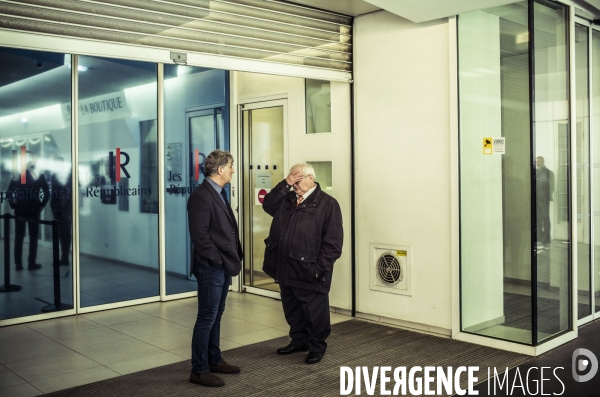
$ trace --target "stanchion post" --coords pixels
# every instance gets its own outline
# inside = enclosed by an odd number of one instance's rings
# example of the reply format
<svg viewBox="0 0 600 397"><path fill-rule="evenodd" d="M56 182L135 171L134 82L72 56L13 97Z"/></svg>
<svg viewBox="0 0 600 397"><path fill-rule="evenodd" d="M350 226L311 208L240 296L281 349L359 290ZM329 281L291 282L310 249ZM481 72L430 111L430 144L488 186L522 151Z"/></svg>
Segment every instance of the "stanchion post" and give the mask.
<svg viewBox="0 0 600 397"><path fill-rule="evenodd" d="M10 258L10 220L12 216L7 213L1 216L4 220L4 285L0 287L0 292L7 292L20 291L22 287L18 285L10 285L10 269L11 265Z"/></svg>
<svg viewBox="0 0 600 397"><path fill-rule="evenodd" d="M43 307L41 311L46 312L64 310L72 308L72 305L61 304L60 278L59 247L59 220L54 219L51 224L52 228L52 236L53 258L53 270L54 292L54 303Z"/></svg>
<svg viewBox="0 0 600 397"><path fill-rule="evenodd" d="M52 236L53 258L53 267L54 289L54 303L57 308L61 305L60 281L59 258L59 243L58 220L52 220Z"/></svg>

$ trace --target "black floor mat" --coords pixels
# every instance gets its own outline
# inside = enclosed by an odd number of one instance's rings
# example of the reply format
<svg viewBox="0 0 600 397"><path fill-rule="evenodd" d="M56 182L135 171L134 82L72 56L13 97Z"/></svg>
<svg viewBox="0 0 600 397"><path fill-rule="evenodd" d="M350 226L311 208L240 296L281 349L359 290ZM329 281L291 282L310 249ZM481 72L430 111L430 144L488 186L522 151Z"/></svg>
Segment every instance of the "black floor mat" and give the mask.
<svg viewBox="0 0 600 397"><path fill-rule="evenodd" d="M225 387L211 389L188 383L190 363L186 361L98 382L46 395L48 396L249 396L277 397L282 396L340 396L340 367L375 366L405 367L424 366L480 366L480 371L475 375L483 380L487 375L487 367L513 367L527 361L530 357L464 342L357 320L351 320L333 325L327 352L320 364L305 365L305 352L286 356L278 356L275 351L289 342L287 337L263 342L224 352L224 359L242 367L242 373L235 375L221 375L226 383ZM367 395L364 386L361 395ZM379 394L379 382L375 390Z"/></svg>

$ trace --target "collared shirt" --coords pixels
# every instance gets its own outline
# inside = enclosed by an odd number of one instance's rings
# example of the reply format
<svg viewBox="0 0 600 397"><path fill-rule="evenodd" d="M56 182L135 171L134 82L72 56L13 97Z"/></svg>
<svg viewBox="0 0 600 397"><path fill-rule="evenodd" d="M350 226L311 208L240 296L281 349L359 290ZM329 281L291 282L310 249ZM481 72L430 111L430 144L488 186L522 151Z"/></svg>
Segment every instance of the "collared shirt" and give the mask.
<svg viewBox="0 0 600 397"><path fill-rule="evenodd" d="M208 181L214 189L215 189L219 196L221 198L225 205L227 205L227 204L224 200L223 196L221 194L222 189L223 191L223 187L222 187L215 182L209 177L210 178L207 178Z"/></svg>
<svg viewBox="0 0 600 397"><path fill-rule="evenodd" d="M303 199L303 202L306 201L306 200L311 193L317 188L317 185L315 184L316 185L304 194L302 195ZM297 195L297 200L300 196Z"/></svg>

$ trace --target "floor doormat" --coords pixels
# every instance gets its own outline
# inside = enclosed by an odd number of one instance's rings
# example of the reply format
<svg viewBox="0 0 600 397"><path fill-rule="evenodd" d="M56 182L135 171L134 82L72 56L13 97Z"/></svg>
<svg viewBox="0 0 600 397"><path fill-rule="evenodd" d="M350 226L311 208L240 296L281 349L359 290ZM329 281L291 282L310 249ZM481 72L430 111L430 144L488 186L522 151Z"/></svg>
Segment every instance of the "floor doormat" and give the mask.
<svg viewBox="0 0 600 397"><path fill-rule="evenodd" d="M45 395L50 396L195 396L279 397L284 396L336 396L352 387L348 395L356 395L356 379L350 384L347 376L345 382L341 382L341 366L348 367L355 373L357 367L365 367L370 379L361 378L361 395L381 395L380 376L372 377L374 367L391 366L391 371L386 373L392 380L384 384L385 390L392 392L395 384L393 374L395 367L406 367L409 372L412 366L452 367L455 371L458 367L479 366L479 371L474 373L480 382L487 378L487 367L511 368L528 361L531 357L450 339L359 320L351 320L332 325L332 333L328 340L328 349L321 363L310 365L305 364L306 353L298 353L286 356L276 355L276 349L286 345L290 339L284 337L238 348L224 352L223 356L229 362L241 366L242 373L234 375L220 375L227 384L222 388L209 388L189 383L190 362L186 361L81 386ZM462 388L467 387L467 376L464 372L460 378ZM436 390L435 373L433 373L434 380L430 385L430 390ZM413 395L407 385L406 395ZM423 371L415 376L423 378Z"/></svg>

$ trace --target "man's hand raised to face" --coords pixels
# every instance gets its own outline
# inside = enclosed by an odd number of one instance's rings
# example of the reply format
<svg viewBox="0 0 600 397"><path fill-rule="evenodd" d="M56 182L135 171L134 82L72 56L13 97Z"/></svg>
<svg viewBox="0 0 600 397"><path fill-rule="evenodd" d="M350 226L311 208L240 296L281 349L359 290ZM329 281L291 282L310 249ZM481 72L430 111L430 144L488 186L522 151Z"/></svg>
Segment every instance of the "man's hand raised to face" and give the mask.
<svg viewBox="0 0 600 397"><path fill-rule="evenodd" d="M286 177L286 181L288 185L293 185L301 180L305 177L300 169L295 169L290 172L290 174Z"/></svg>

